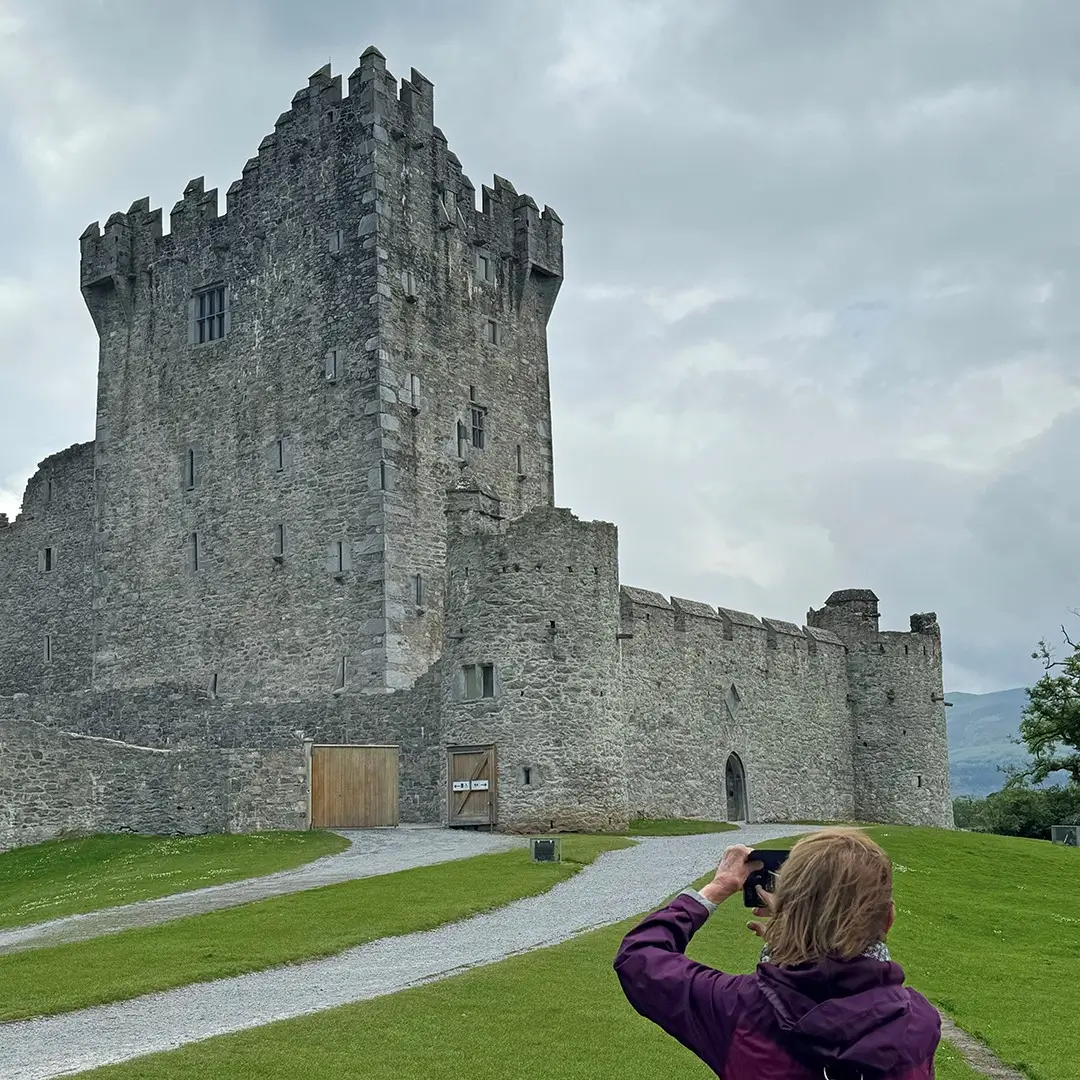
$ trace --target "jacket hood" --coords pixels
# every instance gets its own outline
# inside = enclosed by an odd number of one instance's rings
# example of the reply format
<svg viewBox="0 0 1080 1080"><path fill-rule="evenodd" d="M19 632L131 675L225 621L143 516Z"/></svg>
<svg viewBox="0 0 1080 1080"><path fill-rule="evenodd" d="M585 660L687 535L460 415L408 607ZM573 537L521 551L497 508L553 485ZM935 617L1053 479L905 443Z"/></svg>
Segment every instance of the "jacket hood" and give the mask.
<svg viewBox="0 0 1080 1080"><path fill-rule="evenodd" d="M793 1055L816 1069L832 1064L848 1066L865 1074L865 1080L931 1059L940 1035L940 1016L922 996L904 988L904 972L898 964L861 956L850 961L829 960L793 968L782 968L772 964L760 964L756 972L760 988L774 1014L786 1047Z"/></svg>

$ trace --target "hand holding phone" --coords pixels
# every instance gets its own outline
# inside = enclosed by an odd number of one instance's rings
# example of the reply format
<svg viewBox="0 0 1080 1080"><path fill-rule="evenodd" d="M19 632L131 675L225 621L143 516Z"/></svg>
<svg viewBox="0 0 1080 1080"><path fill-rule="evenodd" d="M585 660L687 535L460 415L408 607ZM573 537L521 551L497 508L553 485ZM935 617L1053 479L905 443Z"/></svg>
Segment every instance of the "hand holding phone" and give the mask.
<svg viewBox="0 0 1080 1080"><path fill-rule="evenodd" d="M788 857L789 850L757 849L750 854L748 861L763 863L762 869L754 871L747 877L743 888L744 906L748 908L757 908L764 905L757 891L759 885L767 892L775 891L775 876Z"/></svg>

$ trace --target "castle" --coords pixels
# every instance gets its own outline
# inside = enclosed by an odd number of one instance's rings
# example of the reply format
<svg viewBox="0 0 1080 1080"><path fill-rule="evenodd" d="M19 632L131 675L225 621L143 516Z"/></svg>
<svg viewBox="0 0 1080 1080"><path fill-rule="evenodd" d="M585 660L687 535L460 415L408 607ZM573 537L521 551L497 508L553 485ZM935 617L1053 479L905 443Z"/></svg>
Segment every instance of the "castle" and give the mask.
<svg viewBox="0 0 1080 1080"><path fill-rule="evenodd" d="M770 820L837 819L952 825L938 627L934 614L912 616L910 632L880 632L877 599L869 590L836 591L802 626L619 585L616 528L555 508L546 330L563 278L562 220L498 177L478 195L433 119L433 85L415 70L398 85L372 47L344 88L328 67L313 74L227 193L226 213L200 179L190 181L164 232L161 211L142 199L81 236L81 289L100 339L96 439L47 458L28 484L20 517L0 520L0 846L38 841L68 830L212 831L433 822L514 829L606 829L638 816Z"/></svg>

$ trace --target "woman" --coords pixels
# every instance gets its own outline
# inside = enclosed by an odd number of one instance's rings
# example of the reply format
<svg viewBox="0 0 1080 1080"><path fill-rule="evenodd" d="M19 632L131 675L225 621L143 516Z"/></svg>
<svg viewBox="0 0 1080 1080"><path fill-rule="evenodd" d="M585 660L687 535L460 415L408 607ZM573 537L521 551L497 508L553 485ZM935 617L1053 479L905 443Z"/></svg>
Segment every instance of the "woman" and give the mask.
<svg viewBox="0 0 1080 1080"><path fill-rule="evenodd" d="M940 1038L940 1016L923 996L905 987L902 967L890 961L885 939L894 922L891 863L884 851L864 834L852 829L827 829L797 841L777 876L774 894L758 889L763 902L749 928L765 941L760 962L753 975L731 976L686 958L687 943L720 903L740 894L748 876L762 864L749 862L750 847L727 848L713 880L699 892L688 889L629 933L623 941L614 964L624 992L635 1009L674 1037L728 1080L933 1080L933 1058Z"/></svg>

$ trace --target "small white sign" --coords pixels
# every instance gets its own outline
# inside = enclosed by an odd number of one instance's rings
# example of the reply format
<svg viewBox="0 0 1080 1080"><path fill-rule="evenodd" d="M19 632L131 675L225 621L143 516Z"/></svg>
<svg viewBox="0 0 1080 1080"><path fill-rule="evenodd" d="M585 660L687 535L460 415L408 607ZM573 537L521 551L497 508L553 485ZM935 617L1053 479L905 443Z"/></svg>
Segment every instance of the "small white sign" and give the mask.
<svg viewBox="0 0 1080 1080"><path fill-rule="evenodd" d="M470 782L466 780L464 781L453 781L452 788L453 792L470 791Z"/></svg>
<svg viewBox="0 0 1080 1080"><path fill-rule="evenodd" d="M483 779L485 780L473 780L471 783L471 790L476 791L484 791L488 790L489 784L489 780Z"/></svg>

